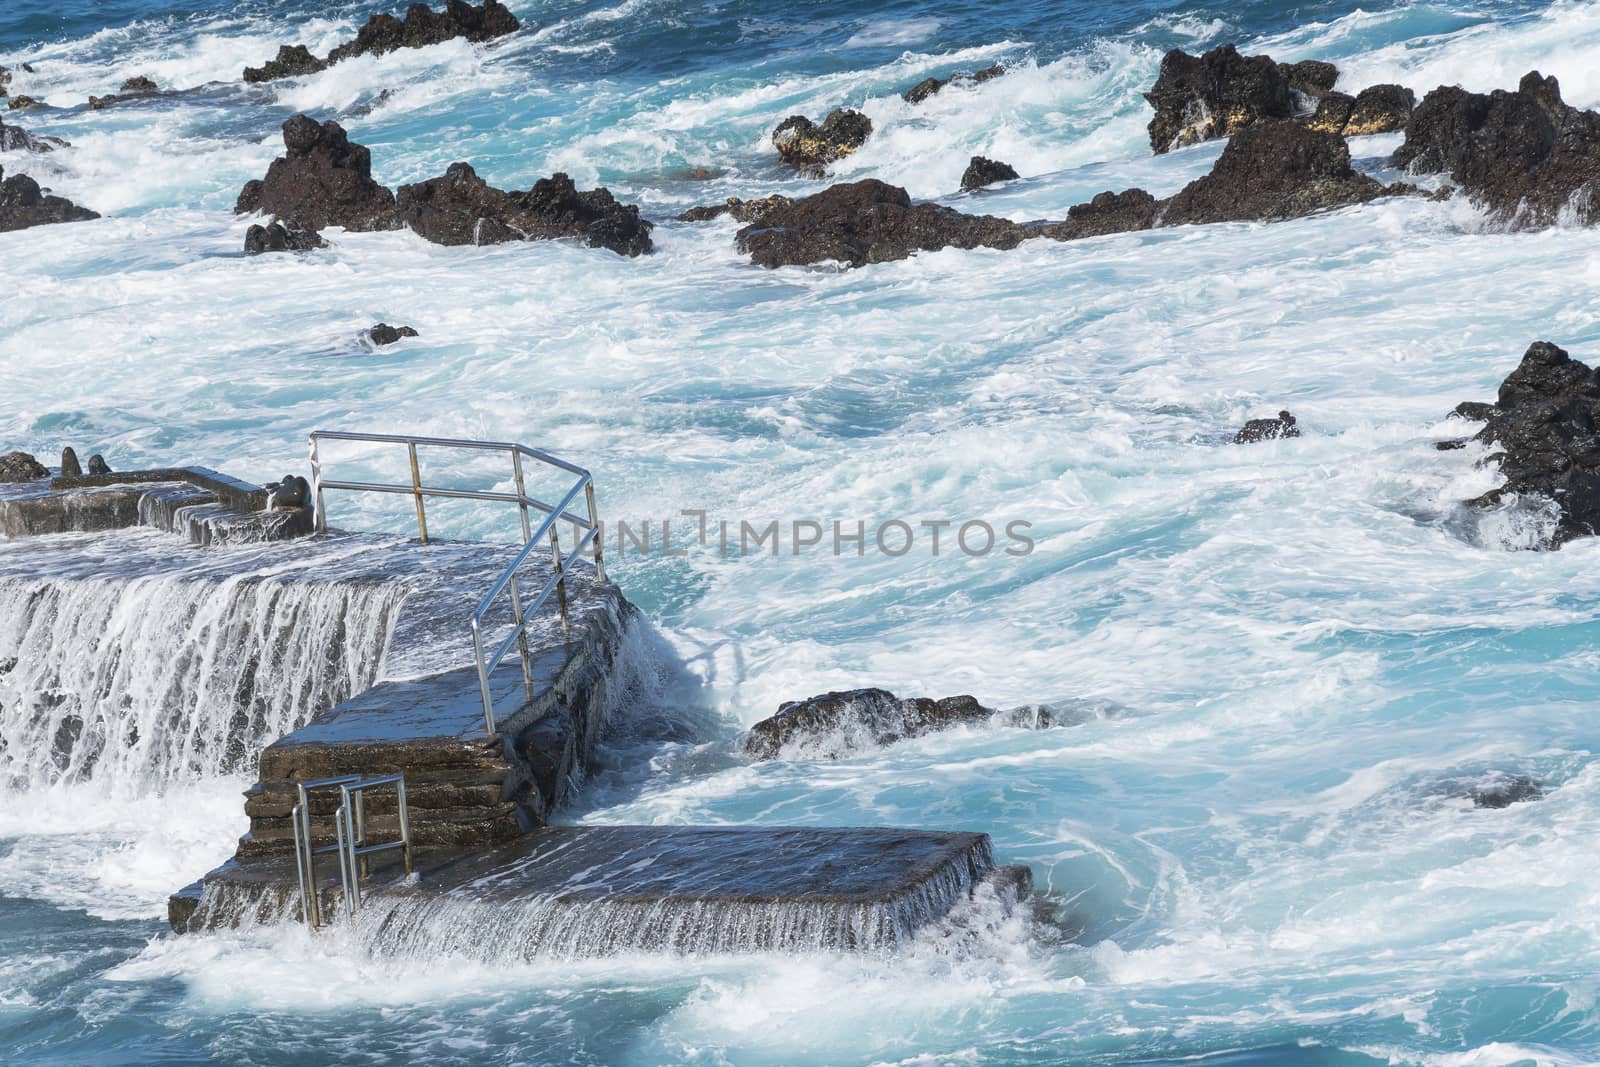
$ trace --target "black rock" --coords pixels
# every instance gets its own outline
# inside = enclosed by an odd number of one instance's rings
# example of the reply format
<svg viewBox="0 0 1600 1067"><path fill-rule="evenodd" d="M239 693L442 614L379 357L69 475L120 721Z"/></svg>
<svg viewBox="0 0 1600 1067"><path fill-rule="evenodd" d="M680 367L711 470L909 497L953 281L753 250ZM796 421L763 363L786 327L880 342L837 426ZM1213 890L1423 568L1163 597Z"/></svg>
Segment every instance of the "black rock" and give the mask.
<svg viewBox="0 0 1600 1067"><path fill-rule="evenodd" d="M367 330L364 335L374 347L381 347L396 343L403 338L408 338L420 336L417 330L409 326L394 327L384 323L380 323Z"/></svg>
<svg viewBox="0 0 1600 1067"><path fill-rule="evenodd" d="M329 226L341 226L354 232L394 228L395 194L371 177L371 154L366 147L350 141L342 126L331 120L320 124L301 113L282 124L286 155L272 162L264 179L247 182L236 203L236 213L262 212L273 215L289 229L318 231Z"/></svg>
<svg viewBox="0 0 1600 1067"><path fill-rule="evenodd" d="M483 42L517 31L521 26L513 14L497 0L486 0L478 7L459 0L448 0L443 11L434 12L425 3L411 3L403 20L387 14L374 15L359 31L356 39L336 48L327 57L330 65L352 57L367 54L380 54L403 48L419 48L461 37L473 42Z"/></svg>
<svg viewBox="0 0 1600 1067"><path fill-rule="evenodd" d="M95 453L88 459L87 472L90 475L106 475L112 473L111 469L102 454Z"/></svg>
<svg viewBox="0 0 1600 1067"><path fill-rule="evenodd" d="M300 77L326 70L327 63L310 53L304 45L282 45L275 58L258 67L246 67L243 73L243 80L248 83L257 83L291 77Z"/></svg>
<svg viewBox="0 0 1600 1067"><path fill-rule="evenodd" d="M1464 401L1456 406L1450 413L1450 417L1462 418L1471 421L1486 421L1498 413L1498 409L1494 403L1484 402Z"/></svg>
<svg viewBox="0 0 1600 1067"><path fill-rule="evenodd" d="M903 99L912 104L918 104L952 84L980 84L1006 73L1004 66L998 63L970 74L959 73L945 79L930 77L902 93Z"/></svg>
<svg viewBox="0 0 1600 1067"><path fill-rule="evenodd" d="M1319 99L1315 112L1303 120L1304 124L1311 129L1337 134L1343 134L1356 102L1355 98L1342 92L1329 92Z"/></svg>
<svg viewBox="0 0 1600 1067"><path fill-rule="evenodd" d="M960 724L988 721L995 713L970 696L957 696L936 700L925 698L902 700L887 691L873 688L830 693L781 705L775 715L754 725L744 739L745 752L757 760L775 759L787 749L812 757L837 758L853 751L923 735Z"/></svg>
<svg viewBox="0 0 1600 1067"><path fill-rule="evenodd" d="M1295 110L1288 77L1269 56L1241 56L1232 44L1226 44L1197 57L1174 48L1163 58L1158 79L1146 97L1156 111L1148 126L1151 147L1157 155L1175 148L1231 134L1264 121L1289 119Z"/></svg>
<svg viewBox="0 0 1600 1067"><path fill-rule="evenodd" d="M1383 184L1352 169L1348 147L1341 136L1289 123L1248 127L1233 135L1210 173L1192 182L1169 201L1161 214L1161 225L1248 220L1268 220L1296 218L1319 210L1369 201L1389 192Z"/></svg>
<svg viewBox="0 0 1600 1067"><path fill-rule="evenodd" d="M0 120L0 151L29 151L37 153L49 152L61 147L70 147L67 141L55 137L33 135L21 127L7 124Z"/></svg>
<svg viewBox="0 0 1600 1067"><path fill-rule="evenodd" d="M1334 64L1315 60L1307 60L1289 64L1279 64L1279 68L1291 89L1314 99L1320 99L1331 92L1338 78L1338 69Z"/></svg>
<svg viewBox="0 0 1600 1067"><path fill-rule="evenodd" d="M146 94L158 92L158 87L155 81L147 76L140 75L126 79L120 87L119 92L126 94Z"/></svg>
<svg viewBox="0 0 1600 1067"><path fill-rule="evenodd" d="M1542 785L1531 777L1524 775L1495 774L1472 785L1469 794L1476 809L1504 809L1516 803L1538 800L1543 796L1545 791Z"/></svg>
<svg viewBox="0 0 1600 1067"><path fill-rule="evenodd" d="M452 163L444 176L399 189L396 220L432 242L445 245L482 245L518 240L574 238L630 257L652 252L651 223L640 219L637 206L619 204L606 188L578 192L570 177L562 172L536 182L531 190L506 192L488 185L468 163Z"/></svg>
<svg viewBox="0 0 1600 1067"><path fill-rule="evenodd" d="M33 481L42 479L49 476L49 470L37 461L33 455L22 451L13 451L0 456L0 483L12 483Z"/></svg>
<svg viewBox="0 0 1600 1067"><path fill-rule="evenodd" d="M796 115L788 117L774 129L771 139L783 163L811 175L822 176L828 164L849 155L860 148L872 131L871 121L860 112L848 109L836 109L828 114L821 124L816 124L804 116Z"/></svg>
<svg viewBox="0 0 1600 1067"><path fill-rule="evenodd" d="M81 207L62 197L47 194L31 177L19 174L6 179L0 167L0 232L14 231L40 225L90 220L100 218L97 213Z"/></svg>
<svg viewBox="0 0 1600 1067"><path fill-rule="evenodd" d="M772 210L787 206L793 202L791 198L776 193L768 196L747 201L734 197L729 197L724 204L718 205L697 206L684 212L677 217L678 221L689 222L707 221L727 215L742 223L753 223Z"/></svg>
<svg viewBox="0 0 1600 1067"><path fill-rule="evenodd" d="M1250 443L1268 440L1299 437L1300 433L1296 425L1296 419L1288 410L1279 411L1277 418L1269 418L1248 420L1244 427L1233 436L1233 443Z"/></svg>
<svg viewBox="0 0 1600 1067"><path fill-rule="evenodd" d="M68 446L63 449L60 465L60 476L64 478L77 478L82 477L83 473L77 454L73 448Z"/></svg>
<svg viewBox="0 0 1600 1067"><path fill-rule="evenodd" d="M1490 458L1499 464L1504 484L1468 503L1481 507L1496 506L1510 494L1550 499L1561 512L1554 544L1600 532L1600 375L1551 342L1534 342L1500 388L1498 398L1476 440L1499 448ZM1473 415L1483 415L1485 406L1473 404Z"/></svg>
<svg viewBox="0 0 1600 1067"><path fill-rule="evenodd" d="M25 94L20 94L9 99L7 107L11 110L18 110L48 106L44 101Z"/></svg>
<svg viewBox="0 0 1600 1067"><path fill-rule="evenodd" d="M980 156L972 156L961 179L960 188L964 191L971 191L1000 182L1018 179L1019 175L1010 165Z"/></svg>
<svg viewBox="0 0 1600 1067"><path fill-rule="evenodd" d="M267 225L253 225L247 230L244 245L244 253L251 255L273 252L296 251L307 251L326 247L327 243L317 232L309 230L291 230L279 223L274 222Z"/></svg>
<svg viewBox="0 0 1600 1067"><path fill-rule="evenodd" d="M1517 90L1477 94L1455 87L1440 87L1427 94L1408 119L1405 142L1395 154L1395 162L1415 172L1446 172L1500 223L1520 228L1550 225L1563 219L1591 226L1600 216L1600 199L1588 194L1600 176L1600 114L1571 107L1562 101L1557 80L1534 71L1524 76Z"/></svg>
<svg viewBox="0 0 1600 1067"><path fill-rule="evenodd" d="M1405 128L1415 105L1415 95L1411 90L1395 84L1379 84L1362 90L1355 98L1345 124L1341 131L1345 137L1397 131Z"/></svg>
<svg viewBox="0 0 1600 1067"><path fill-rule="evenodd" d="M946 247L973 248L980 247L1013 248L1029 234L1022 226L998 217L963 214L945 206L912 202L905 190L873 179L835 185L821 192L767 212L759 220L737 231L738 250L750 254L756 264L767 267L837 261L853 267L904 258L917 251L932 251Z"/></svg>
<svg viewBox="0 0 1600 1067"><path fill-rule="evenodd" d="M1037 233L1059 240L1071 240L1115 233L1145 230L1154 226L1162 203L1144 190L1136 188L1119 193L1107 191L1097 195L1088 203L1069 207L1067 220L1040 227Z"/></svg>

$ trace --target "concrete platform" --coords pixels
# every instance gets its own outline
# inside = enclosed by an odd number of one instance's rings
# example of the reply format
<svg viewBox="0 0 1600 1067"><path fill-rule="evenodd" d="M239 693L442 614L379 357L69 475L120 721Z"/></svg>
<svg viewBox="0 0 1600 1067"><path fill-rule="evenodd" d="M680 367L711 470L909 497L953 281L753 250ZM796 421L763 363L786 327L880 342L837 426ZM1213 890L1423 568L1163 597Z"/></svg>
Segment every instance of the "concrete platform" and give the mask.
<svg viewBox="0 0 1600 1067"><path fill-rule="evenodd" d="M546 828L490 849L418 851L416 876L405 881L396 859L373 869L355 926L379 951L432 958L456 954L495 960L640 951L714 952L887 949L946 912L987 878L1015 899L1030 885L1025 868L993 868L989 838L981 833L865 828L579 826ZM277 920L300 911L292 856L235 861L173 897L169 918L179 931ZM320 880L322 913L345 923L332 857L326 859Z"/></svg>

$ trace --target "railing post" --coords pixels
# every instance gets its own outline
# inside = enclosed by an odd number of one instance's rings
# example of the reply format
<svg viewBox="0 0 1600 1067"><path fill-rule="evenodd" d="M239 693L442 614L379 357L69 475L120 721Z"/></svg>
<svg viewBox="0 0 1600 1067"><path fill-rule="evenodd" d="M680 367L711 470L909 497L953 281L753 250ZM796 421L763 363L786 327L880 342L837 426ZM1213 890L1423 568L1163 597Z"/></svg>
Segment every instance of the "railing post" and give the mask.
<svg viewBox="0 0 1600 1067"><path fill-rule="evenodd" d="M590 479L585 486L586 497L591 528L594 532L593 547L593 561L597 583L606 584L606 579L602 553L603 535L598 515L593 483Z"/></svg>
<svg viewBox="0 0 1600 1067"><path fill-rule="evenodd" d="M412 485L419 529L420 540L424 543L428 542L428 536L425 513L424 497L422 491L418 458L416 442L409 442L408 448L412 480Z"/></svg>
<svg viewBox="0 0 1600 1067"><path fill-rule="evenodd" d="M413 872L412 842L409 819L405 780L403 775L397 783L397 805L400 828L403 845L404 869L408 878Z"/></svg>
<svg viewBox="0 0 1600 1067"><path fill-rule="evenodd" d="M557 530L558 522L550 522L550 539L556 577L556 584L561 622L564 630L570 630L567 594L565 586L565 569Z"/></svg>
<svg viewBox="0 0 1600 1067"><path fill-rule="evenodd" d="M496 734L496 725L488 676L485 666L481 631L478 619L475 617L470 620L471 629L479 680L480 693L482 701L487 735L492 740Z"/></svg>
<svg viewBox="0 0 1600 1067"><path fill-rule="evenodd" d="M327 529L323 498L320 460L316 435L312 434L309 438L313 494L315 510L314 519L315 530L319 533L326 533Z"/></svg>
<svg viewBox="0 0 1600 1067"><path fill-rule="evenodd" d="M534 693L532 659L527 637L517 579L514 574L509 585L513 608L516 618L520 662L523 676L526 698L532 700ZM514 476L522 528L524 547L532 537L525 487L521 452L514 447L511 451L513 460Z"/></svg>

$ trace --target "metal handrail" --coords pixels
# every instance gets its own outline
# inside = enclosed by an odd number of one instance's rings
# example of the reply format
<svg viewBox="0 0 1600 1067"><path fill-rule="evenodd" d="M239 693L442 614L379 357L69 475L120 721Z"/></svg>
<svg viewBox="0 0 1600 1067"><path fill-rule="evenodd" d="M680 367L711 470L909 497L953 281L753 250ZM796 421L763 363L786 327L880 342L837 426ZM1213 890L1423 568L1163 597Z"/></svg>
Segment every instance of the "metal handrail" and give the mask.
<svg viewBox="0 0 1600 1067"><path fill-rule="evenodd" d="M366 855L399 848L404 850L404 869L408 877L413 871L413 852L404 774L395 774L365 779L353 774L296 783L298 798L291 815L296 863L304 917L313 930L322 926L321 908L316 878L315 857L333 851L338 852L342 893L347 915L352 915L361 908L360 879L367 874ZM367 844L364 796L366 789L395 785L400 836L398 841ZM335 844L314 847L311 830L309 793L333 787L340 791L340 804L334 814Z"/></svg>
<svg viewBox="0 0 1600 1067"><path fill-rule="evenodd" d="M297 782L298 801L291 811L297 873L301 894L303 916L313 929L321 927L320 901L318 897L315 869L315 856L332 851L340 852L341 882L345 882L343 853L340 841L323 847L313 847L311 834L309 793L319 789L338 787L361 780L358 774Z"/></svg>
<svg viewBox="0 0 1600 1067"><path fill-rule="evenodd" d="M540 450L516 443L400 435L318 430L309 435L316 530L327 532L323 492L327 489L411 495L414 499L420 540L429 541L425 503L427 497L517 503L521 518L524 545L481 600L469 623L473 642L487 736L494 738L497 727L488 680L514 641L518 645L525 691L530 699L533 694L532 655L527 642L527 625L555 591L563 629L570 629L565 576L573 561L583 559L583 550L592 546L590 558L598 584L606 582L598 513L592 477L587 470ZM424 486L418 456L418 447L507 452L512 460L515 493ZM323 479L319 447L320 441L343 441L406 445L412 478L409 485ZM575 482L558 504L552 506L525 493L523 458L528 458L578 476ZM524 609L517 575L520 568L548 536L553 573L537 597ZM509 592L515 626L491 659L485 659L482 637L482 622L500 595ZM558 519L571 523L581 533L570 553L562 553L556 525ZM587 520L568 510L580 491L586 496ZM547 516L534 530L529 515L530 507Z"/></svg>

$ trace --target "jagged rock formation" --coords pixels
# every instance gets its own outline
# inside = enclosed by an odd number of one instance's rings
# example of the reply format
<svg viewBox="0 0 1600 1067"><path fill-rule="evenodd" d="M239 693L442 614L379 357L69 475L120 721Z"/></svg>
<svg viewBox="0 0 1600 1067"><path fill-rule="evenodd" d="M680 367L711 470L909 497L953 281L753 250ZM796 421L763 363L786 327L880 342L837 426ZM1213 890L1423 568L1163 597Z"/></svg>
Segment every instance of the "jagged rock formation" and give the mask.
<svg viewBox="0 0 1600 1067"><path fill-rule="evenodd" d="M651 223L641 220L636 206L619 204L605 188L581 192L564 172L536 182L531 190L506 192L488 185L467 163L454 163L441 177L398 190L396 220L432 242L445 245L482 245L518 240L577 238L594 247L606 248L625 256L637 256L652 251Z"/></svg>
<svg viewBox="0 0 1600 1067"><path fill-rule="evenodd" d="M299 77L319 72L327 67L327 63L310 53L304 45L284 45L279 48L277 56L258 67L246 67L243 73L243 80L248 83L258 83L291 77Z"/></svg>
<svg viewBox="0 0 1600 1067"><path fill-rule="evenodd" d="M1517 227L1547 226L1563 220L1592 226L1600 217L1600 201L1593 195L1600 175L1600 114L1571 107L1563 102L1557 80L1533 71L1523 77L1517 90L1478 94L1455 87L1440 87L1427 94L1411 115L1404 143L1394 156L1396 163L1415 172L1446 172L1500 223Z"/></svg>
<svg viewBox="0 0 1600 1067"><path fill-rule="evenodd" d="M346 59L367 54L381 54L403 48L418 48L461 37L473 42L483 42L520 30L520 21L498 0L486 0L478 7L461 0L447 0L444 9L436 13L424 3L411 3L403 19L384 13L372 16L353 40L334 48L325 59L318 59L303 45L281 46L276 58L260 66L244 69L244 81L260 82L315 73Z"/></svg>
<svg viewBox="0 0 1600 1067"><path fill-rule="evenodd" d="M1249 220L1278 220L1298 217L1324 209L1369 201L1389 192L1383 184L1352 169L1348 147L1341 136L1285 123L1246 128L1232 137L1210 173L1194 181L1168 201L1161 214L1160 225Z"/></svg>
<svg viewBox="0 0 1600 1067"><path fill-rule="evenodd" d="M285 121L282 131L287 154L272 162L265 178L246 183L234 207L237 214L256 212L272 214L289 229L319 231L332 225L355 231L393 229L395 201L392 191L372 179L370 150L349 140L343 127L331 120L320 124L302 113Z"/></svg>
<svg viewBox="0 0 1600 1067"><path fill-rule="evenodd" d="M688 209L677 217L678 221L689 222L701 222L727 215L742 223L754 222L776 208L787 206L793 202L791 198L776 193L768 196L748 201L735 197L729 197L724 204L700 206Z"/></svg>
<svg viewBox="0 0 1600 1067"><path fill-rule="evenodd" d="M370 342L373 347L381 347L394 344L404 338L412 338L420 336L417 330L409 326L391 326L386 323L378 323L365 332L363 336Z"/></svg>
<svg viewBox="0 0 1600 1067"><path fill-rule="evenodd" d="M0 151L29 151L37 153L49 152L61 147L70 147L68 142L59 138L47 136L37 136L18 126L6 124L0 120Z"/></svg>
<svg viewBox="0 0 1600 1067"><path fill-rule="evenodd" d="M244 253L252 255L274 252L315 250L326 247L326 243L317 232L309 230L292 230L276 222L265 225L253 225L247 230L244 245Z"/></svg>
<svg viewBox="0 0 1600 1067"><path fill-rule="evenodd" d="M979 156L972 156L959 185L962 191L971 191L1004 181L1015 180L1021 177L1009 164Z"/></svg>
<svg viewBox="0 0 1600 1067"><path fill-rule="evenodd" d="M1487 418L1475 440L1498 448L1489 458L1497 463L1504 478L1502 485L1468 502L1477 507L1494 507L1511 495L1545 498L1554 502L1561 512L1553 545L1600 531L1600 406L1600 374L1552 343L1540 340L1529 347L1517 368L1503 381L1494 405L1462 404L1455 412L1466 418Z"/></svg>
<svg viewBox="0 0 1600 1067"><path fill-rule="evenodd" d="M829 693L781 705L776 714L754 725L743 740L745 753L758 760L777 759L786 749L814 757L835 758L866 748L879 746L964 724L989 721L996 713L968 695L940 699L918 698L902 700L884 689L871 688Z"/></svg>
<svg viewBox="0 0 1600 1067"><path fill-rule="evenodd" d="M1353 100L1350 113L1344 126L1339 132L1348 137L1397 131L1405 129L1415 105L1415 94L1409 89L1390 82L1364 88Z"/></svg>
<svg viewBox="0 0 1600 1067"><path fill-rule="evenodd" d="M1152 149L1157 155L1176 148L1224 136L1265 121L1291 119L1296 109L1287 73L1267 55L1243 57L1232 44L1225 44L1198 57L1173 48L1163 59L1157 81L1145 97L1156 111L1147 128Z"/></svg>
<svg viewBox="0 0 1600 1067"><path fill-rule="evenodd" d="M958 73L946 79L930 77L905 91L902 96L907 102L915 105L938 93L951 84L962 85L980 84L1002 75L1007 72L1002 64L997 63L991 66L972 73Z"/></svg>
<svg viewBox="0 0 1600 1067"><path fill-rule="evenodd" d="M4 170L0 167L0 232L8 232L40 225L96 219L100 217L97 213L81 207L62 197L48 194L28 175L15 175L9 178L4 178Z"/></svg>
<svg viewBox="0 0 1600 1067"><path fill-rule="evenodd" d="M766 267L836 261L852 266L903 258L922 249L989 247L1007 249L1032 236L1066 240L1175 225L1246 220L1281 220L1415 190L1404 185L1387 186L1354 170L1343 138L1288 122L1248 128L1233 136L1210 172L1163 202L1142 189L1102 193L1087 204L1073 206L1064 221L1028 227L996 217L964 214L936 204L914 204L904 190L873 180L841 184L766 213L738 232L738 248Z"/></svg>
<svg viewBox="0 0 1600 1067"><path fill-rule="evenodd" d="M789 116L774 129L771 139L783 163L812 176L822 176L828 164L851 154L860 148L872 131L872 122L860 112L848 109L836 109L828 114L820 125L815 123L803 115Z"/></svg>
<svg viewBox="0 0 1600 1067"><path fill-rule="evenodd" d="M1006 249L1014 247L1029 235L1021 225L997 217L967 215L939 205L912 202L906 190L872 179L838 185L772 210L738 231L736 245L756 263L767 267L837 261L853 267L903 258L919 250L931 251L950 246L969 249L982 246Z"/></svg>
<svg viewBox="0 0 1600 1067"><path fill-rule="evenodd" d="M48 469L37 461L33 455L22 451L13 451L0 456L0 483L13 483L33 481L45 478L49 475Z"/></svg>
<svg viewBox="0 0 1600 1067"><path fill-rule="evenodd" d="M1233 436L1233 443L1238 444L1299 437L1300 433L1296 425L1296 418L1287 410L1281 410L1275 418L1251 419Z"/></svg>

